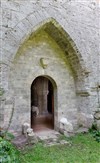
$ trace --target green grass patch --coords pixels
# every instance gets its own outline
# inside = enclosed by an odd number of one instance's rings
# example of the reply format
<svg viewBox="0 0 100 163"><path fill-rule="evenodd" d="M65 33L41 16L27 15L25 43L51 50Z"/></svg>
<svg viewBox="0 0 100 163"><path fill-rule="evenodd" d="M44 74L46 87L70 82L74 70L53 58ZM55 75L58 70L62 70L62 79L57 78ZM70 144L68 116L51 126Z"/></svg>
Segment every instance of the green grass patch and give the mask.
<svg viewBox="0 0 100 163"><path fill-rule="evenodd" d="M89 134L79 134L74 137L69 138L65 138L68 140L66 141L70 141L69 145L60 145L49 147L44 147L42 143L39 143L33 147L25 149L25 150L21 152L20 157L22 163L100 163L100 143L96 142L92 135L88 133Z"/></svg>

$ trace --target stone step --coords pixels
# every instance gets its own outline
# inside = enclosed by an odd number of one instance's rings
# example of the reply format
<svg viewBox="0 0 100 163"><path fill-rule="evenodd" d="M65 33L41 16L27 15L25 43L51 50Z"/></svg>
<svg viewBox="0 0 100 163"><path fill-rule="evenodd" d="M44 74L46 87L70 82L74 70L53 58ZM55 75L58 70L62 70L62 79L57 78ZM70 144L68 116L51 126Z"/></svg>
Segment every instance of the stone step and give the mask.
<svg viewBox="0 0 100 163"><path fill-rule="evenodd" d="M38 140L38 141L42 141L45 147L46 146L61 145L69 144L69 142L67 140L61 139L62 134L61 134L58 132L53 130L49 130L49 131L36 132L35 134ZM18 135L20 136L16 136L12 142L17 148L22 148L29 144L28 138L27 138L23 135Z"/></svg>
<svg viewBox="0 0 100 163"><path fill-rule="evenodd" d="M36 133L39 140L43 142L44 144L44 146L51 146L56 145L60 145L63 144L61 145L68 144L70 143L66 140L61 140L60 138L62 134L59 133L59 132L52 130L48 131L45 131Z"/></svg>
<svg viewBox="0 0 100 163"><path fill-rule="evenodd" d="M20 135L20 136L15 137L15 139L13 139L12 143L17 147L19 148L25 146L27 143L28 145L28 140L24 135Z"/></svg>
<svg viewBox="0 0 100 163"><path fill-rule="evenodd" d="M60 135L61 134L53 130L48 130L50 131L44 131L36 132L36 134L38 138L38 139L43 140L53 140L57 139Z"/></svg>

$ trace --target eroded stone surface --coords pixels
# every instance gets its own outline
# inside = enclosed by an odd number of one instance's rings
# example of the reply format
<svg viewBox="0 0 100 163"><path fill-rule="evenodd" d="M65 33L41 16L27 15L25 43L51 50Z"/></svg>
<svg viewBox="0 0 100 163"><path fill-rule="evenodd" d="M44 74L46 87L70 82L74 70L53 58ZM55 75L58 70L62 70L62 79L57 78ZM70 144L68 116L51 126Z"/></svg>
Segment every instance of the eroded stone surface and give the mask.
<svg viewBox="0 0 100 163"><path fill-rule="evenodd" d="M94 121L94 118L92 114L91 115L83 113L79 113L78 116L78 122L80 127L82 127L82 126L86 128L91 128Z"/></svg>
<svg viewBox="0 0 100 163"><path fill-rule="evenodd" d="M100 120L100 112L96 112L94 115L94 117L96 120Z"/></svg>
<svg viewBox="0 0 100 163"><path fill-rule="evenodd" d="M60 132L64 134L66 136L68 136L72 134L73 132L73 125L69 122L68 121L66 118L62 118L60 121Z"/></svg>
<svg viewBox="0 0 100 163"><path fill-rule="evenodd" d="M28 139L28 142L32 144L36 144L38 141L36 134L33 132L32 132L27 135Z"/></svg>
<svg viewBox="0 0 100 163"><path fill-rule="evenodd" d="M44 144L44 146L50 146L59 145L63 145L68 144L68 145L71 143L66 140L59 138L63 135L58 132L53 130L49 130L49 131L38 132L36 133L38 140L43 142Z"/></svg>
<svg viewBox="0 0 100 163"><path fill-rule="evenodd" d="M22 132L23 134L27 134L27 130L29 129L30 125L28 123L24 123L22 126Z"/></svg>

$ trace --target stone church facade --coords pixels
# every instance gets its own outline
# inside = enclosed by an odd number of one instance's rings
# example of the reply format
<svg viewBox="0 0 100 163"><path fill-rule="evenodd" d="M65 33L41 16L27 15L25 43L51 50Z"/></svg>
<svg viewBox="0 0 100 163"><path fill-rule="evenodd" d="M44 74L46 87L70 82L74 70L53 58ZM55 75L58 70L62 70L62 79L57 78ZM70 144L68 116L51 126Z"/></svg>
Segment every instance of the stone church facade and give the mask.
<svg viewBox="0 0 100 163"><path fill-rule="evenodd" d="M1 60L0 64L1 70L1 93L0 98L1 102L0 115L0 128L8 128L12 131L22 132L22 125L27 122L32 127L39 123L49 123L48 126L52 124L52 128L58 131L64 130L66 132L73 132L80 127L90 128L92 124L94 112L98 110L100 106L100 65L99 61L100 57L99 50L100 50L99 43L99 5L97 0L47 0L28 0L30 1L22 0L1 0L0 4L1 6L2 19L0 29L1 27Z"/></svg>

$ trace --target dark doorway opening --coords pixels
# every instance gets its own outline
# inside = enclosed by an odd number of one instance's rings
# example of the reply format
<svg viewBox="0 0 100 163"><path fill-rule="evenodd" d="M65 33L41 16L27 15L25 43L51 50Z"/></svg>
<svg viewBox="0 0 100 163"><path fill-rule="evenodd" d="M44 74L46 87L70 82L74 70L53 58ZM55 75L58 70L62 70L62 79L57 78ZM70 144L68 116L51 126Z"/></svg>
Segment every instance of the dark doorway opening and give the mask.
<svg viewBox="0 0 100 163"><path fill-rule="evenodd" d="M52 129L54 128L54 90L53 86L51 82L48 78L41 76L39 77L37 77L33 82L31 86L31 126L35 132L36 131Z"/></svg>

